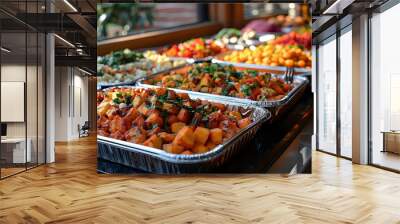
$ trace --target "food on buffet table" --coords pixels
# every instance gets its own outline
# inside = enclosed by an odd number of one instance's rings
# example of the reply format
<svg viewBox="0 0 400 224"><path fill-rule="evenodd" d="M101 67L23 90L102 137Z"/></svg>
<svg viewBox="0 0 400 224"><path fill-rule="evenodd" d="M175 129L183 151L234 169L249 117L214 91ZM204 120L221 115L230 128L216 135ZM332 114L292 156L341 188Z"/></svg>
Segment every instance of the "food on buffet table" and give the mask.
<svg viewBox="0 0 400 224"><path fill-rule="evenodd" d="M310 52L303 50L301 46L293 45L285 45L266 44L251 48L246 48L243 50L230 52L219 59L226 61L240 63L255 64L271 66L283 66L290 67L311 68L311 56Z"/></svg>
<svg viewBox="0 0 400 224"><path fill-rule="evenodd" d="M204 58L209 56L213 56L222 53L226 51L226 47L222 44L218 44L215 40L201 38L197 38L182 43L173 45L169 48L165 50L162 50L162 53L166 55L166 56L175 57L193 58L198 59Z"/></svg>
<svg viewBox="0 0 400 224"><path fill-rule="evenodd" d="M309 25L308 24L309 21L306 18L299 16L294 17L285 15L278 15L267 20L279 26L280 27L296 27Z"/></svg>
<svg viewBox="0 0 400 224"><path fill-rule="evenodd" d="M242 32L246 32L253 31L259 33L272 33L281 32L281 28L274 23L268 20L258 19L260 20L254 20L249 23L243 28L242 27Z"/></svg>
<svg viewBox="0 0 400 224"><path fill-rule="evenodd" d="M185 63L185 60L172 60L165 55L161 55L154 51L147 51L143 53L141 52L133 51L129 49L124 49L126 50L116 51L102 57L98 57L97 63L98 63L97 67L98 83L101 84L109 84L130 82L134 81L138 78L161 71L176 67Z"/></svg>
<svg viewBox="0 0 400 224"><path fill-rule="evenodd" d="M177 154L192 154L203 153L211 150L220 144L228 140L241 130L251 124L252 120L249 113L242 114L241 108L237 107L235 109L219 103L215 103L204 100L196 99L191 99L187 94L161 88L141 89L143 88L114 88L104 92L97 92L97 126L99 135L139 144L163 150L170 153Z"/></svg>
<svg viewBox="0 0 400 224"><path fill-rule="evenodd" d="M275 17L271 17L267 19L261 19L253 20L246 25L242 30L242 32L249 31L254 31L258 33L268 33L287 32L287 28L295 28L300 27L309 26L309 22L307 19L300 16L295 17L283 15L279 15Z"/></svg>
<svg viewBox="0 0 400 224"><path fill-rule="evenodd" d="M253 44L253 43L258 41L259 37L256 32L252 31L245 31L243 32L237 29L233 28L225 28L221 30L216 34L215 38L217 41L221 41L223 44L230 45L243 45L245 46Z"/></svg>
<svg viewBox="0 0 400 224"><path fill-rule="evenodd" d="M261 100L275 100L283 98L293 87L293 85L285 83L282 79L273 77L269 73L252 70L241 70L229 65L225 66L213 63L199 63L172 71L166 74L161 74L150 79L145 80L144 83L154 85L170 88L174 88L220 95L243 98L260 101Z"/></svg>
<svg viewBox="0 0 400 224"><path fill-rule="evenodd" d="M310 32L299 33L297 32L290 32L290 33L280 36L275 39L270 41L269 43L274 44L293 45L299 45L304 47L307 49L311 49L311 47L312 37Z"/></svg>

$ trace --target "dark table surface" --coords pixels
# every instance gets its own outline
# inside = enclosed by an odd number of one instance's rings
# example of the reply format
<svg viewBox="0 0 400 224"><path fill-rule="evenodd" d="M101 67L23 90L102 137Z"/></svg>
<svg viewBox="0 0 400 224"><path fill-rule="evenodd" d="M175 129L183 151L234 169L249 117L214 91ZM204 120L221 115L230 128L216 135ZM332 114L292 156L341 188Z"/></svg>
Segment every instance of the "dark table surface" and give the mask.
<svg viewBox="0 0 400 224"><path fill-rule="evenodd" d="M290 173L295 166L297 173L309 173L311 162L311 145L312 125L313 99L309 88L305 94L294 103L281 112L272 122L268 122L263 125L257 133L254 139L247 144L241 151L223 165L212 171L212 173ZM143 171L98 158L98 166L97 168L99 173L118 173L127 174L144 173ZM290 150L290 156L285 156L284 166L275 166L271 169L274 164L285 152ZM311 125L311 130L307 127Z"/></svg>

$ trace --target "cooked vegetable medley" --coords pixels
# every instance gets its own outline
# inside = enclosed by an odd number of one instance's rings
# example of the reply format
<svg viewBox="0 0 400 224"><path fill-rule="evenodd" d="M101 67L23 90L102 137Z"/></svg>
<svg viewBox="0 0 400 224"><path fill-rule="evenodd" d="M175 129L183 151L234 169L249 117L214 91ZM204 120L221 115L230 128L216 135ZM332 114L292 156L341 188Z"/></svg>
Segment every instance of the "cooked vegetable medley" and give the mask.
<svg viewBox="0 0 400 224"><path fill-rule="evenodd" d="M178 44L179 45L174 45L164 51L163 53L168 56L173 57L195 58L198 59L216 55L225 52L226 50L225 46L222 44L218 44L213 40L208 40L201 38L197 38Z"/></svg>
<svg viewBox="0 0 400 224"><path fill-rule="evenodd" d="M221 30L214 36L216 40L228 45L234 45L239 44L237 45L247 46L251 45L258 41L259 37L254 31L249 31L243 32L237 29L231 28L225 28Z"/></svg>
<svg viewBox="0 0 400 224"><path fill-rule="evenodd" d="M98 84L109 84L125 82L131 82L137 79L153 73L165 70L178 66L186 62L183 60L172 60L166 56L158 54L154 51L147 51L143 53L129 50L130 49L126 49L122 51L117 51L110 54L102 57L98 57L97 73L98 77Z"/></svg>
<svg viewBox="0 0 400 224"><path fill-rule="evenodd" d="M239 70L232 66L224 66L219 64L209 63L200 63L177 70L171 72L167 74L160 75L145 81L146 84L156 85L164 87L181 89L214 94L228 96L243 98L254 100L263 100L280 99L286 95L293 87L293 85L285 83L282 79L273 77L269 73L252 70Z"/></svg>
<svg viewBox="0 0 400 224"><path fill-rule="evenodd" d="M104 136L157 148L173 154L185 154L204 153L210 150L234 136L237 132L251 124L252 120L247 112L242 108L230 108L222 104L214 103L199 99L195 100L190 99L188 95L184 93L179 93L163 88L150 89L130 88L114 88L106 92L97 92L97 122L98 134Z"/></svg>
<svg viewBox="0 0 400 224"><path fill-rule="evenodd" d="M246 48L243 50L237 51L233 51L227 54L220 58L221 60L239 63L258 64L262 65L275 66L297 67L306 68L311 68L311 55L309 51L304 51L302 46L294 45L289 45L273 44L269 43L252 48Z"/></svg>

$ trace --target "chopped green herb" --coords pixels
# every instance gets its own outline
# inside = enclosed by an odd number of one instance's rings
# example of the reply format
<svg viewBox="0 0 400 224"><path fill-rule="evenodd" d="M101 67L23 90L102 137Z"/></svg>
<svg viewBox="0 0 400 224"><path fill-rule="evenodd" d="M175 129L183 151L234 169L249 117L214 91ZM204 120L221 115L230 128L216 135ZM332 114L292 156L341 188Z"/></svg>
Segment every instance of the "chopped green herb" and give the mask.
<svg viewBox="0 0 400 224"><path fill-rule="evenodd" d="M251 95L251 89L249 85L244 84L244 85L241 86L241 92L245 93L244 94L244 95L249 96Z"/></svg>
<svg viewBox="0 0 400 224"><path fill-rule="evenodd" d="M125 99L125 103L128 105L130 105L132 102L132 96L130 95L126 95Z"/></svg>
<svg viewBox="0 0 400 224"><path fill-rule="evenodd" d="M252 70L247 70L247 71L251 76L256 77L258 75L258 71Z"/></svg>
<svg viewBox="0 0 400 224"><path fill-rule="evenodd" d="M115 104L120 104L121 102L120 98L114 98L113 101Z"/></svg>

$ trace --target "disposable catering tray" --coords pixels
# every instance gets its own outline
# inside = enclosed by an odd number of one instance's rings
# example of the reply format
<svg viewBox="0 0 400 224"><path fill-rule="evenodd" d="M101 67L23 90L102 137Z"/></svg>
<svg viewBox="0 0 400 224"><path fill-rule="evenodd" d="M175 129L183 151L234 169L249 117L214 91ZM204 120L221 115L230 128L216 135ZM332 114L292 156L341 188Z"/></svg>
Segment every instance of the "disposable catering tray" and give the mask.
<svg viewBox="0 0 400 224"><path fill-rule="evenodd" d="M255 64L243 63L234 62L226 61L222 60L223 57L230 52L229 51L222 54L216 55L218 56L213 57L212 62L215 63L226 65L231 65L244 68L256 69L260 69L274 71L285 72L287 68L288 67L282 66L271 66ZM306 68L294 67L294 72L297 73L302 73L302 75L311 75L311 70Z"/></svg>
<svg viewBox="0 0 400 224"><path fill-rule="evenodd" d="M241 104L222 101L207 96L199 95L195 93L190 93L189 96L193 99L201 99L224 104L233 109L240 108L241 113L249 113L253 121L250 125L240 131L234 136L226 142L217 146L210 151L201 154L185 155L168 153L162 150L124 141L102 136L97 136L98 151L97 156L99 158L148 172L160 174L198 173L203 173L211 170L221 165L242 149L245 143L254 138L257 131L265 121L271 118L270 112L262 108L250 105L245 107ZM142 87L128 87L131 88L144 88Z"/></svg>
<svg viewBox="0 0 400 224"><path fill-rule="evenodd" d="M212 59L218 55L211 55L201 58L183 57L177 57L179 56L173 57L174 56L169 56L169 58L177 60L186 60L187 63L191 63L204 62L210 61L210 63ZM152 50L154 50L161 54L162 54L173 45L170 44L169 45L165 45L161 47L156 48L152 48ZM229 50L228 46L225 47Z"/></svg>
<svg viewBox="0 0 400 224"><path fill-rule="evenodd" d="M213 58L213 56L206 56L208 57L200 58L194 58L178 57L170 57L171 59L176 60L186 60L186 62L190 64L192 63L205 62L210 61L210 63Z"/></svg>
<svg viewBox="0 0 400 224"><path fill-rule="evenodd" d="M206 97L222 101L239 103L243 105L249 105L261 107L266 108L273 108L281 106L286 104L291 101L292 98L301 92L306 87L308 83L308 79L300 75L295 75L293 82L294 88L290 91L282 98L278 100L266 100L258 101L228 96L219 95L208 93L197 92L186 90L179 89L175 88L168 88L175 91L189 93L189 94L194 93L199 96ZM157 87L157 86L143 83L147 80L149 80L158 76L162 76L170 73L170 72L179 69L171 69L171 70L164 72L159 73L155 75L149 76L138 80L136 84L142 87ZM280 75L272 74L273 78ZM239 66L234 66L238 68L244 68ZM185 66L191 66L190 64Z"/></svg>
<svg viewBox="0 0 400 224"><path fill-rule="evenodd" d="M169 71L173 69L177 69L185 66L189 63L187 59L184 63L174 67L165 69L148 75L137 75L133 80L128 82L110 83L106 83L98 82L97 85L97 89L104 89L112 87L123 86L128 86L133 85L139 80L148 76L156 75L160 73L163 73ZM171 60L179 60L179 58L171 58Z"/></svg>

